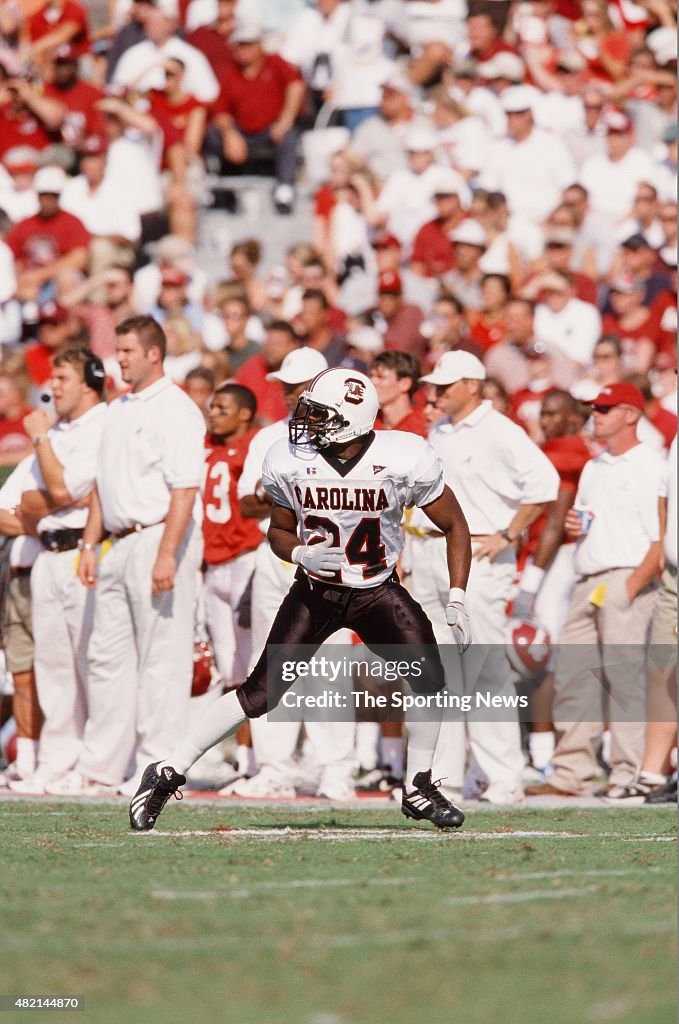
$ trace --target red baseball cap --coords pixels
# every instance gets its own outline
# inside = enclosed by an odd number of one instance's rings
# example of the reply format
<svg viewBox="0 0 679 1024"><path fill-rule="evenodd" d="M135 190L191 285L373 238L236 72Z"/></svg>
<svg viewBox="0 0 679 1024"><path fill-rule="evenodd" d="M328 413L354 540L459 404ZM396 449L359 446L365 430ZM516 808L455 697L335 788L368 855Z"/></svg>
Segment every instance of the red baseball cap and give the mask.
<svg viewBox="0 0 679 1024"><path fill-rule="evenodd" d="M162 287L182 287L189 283L189 277L183 271L178 268L172 267L166 267L162 269L161 280Z"/></svg>
<svg viewBox="0 0 679 1024"><path fill-rule="evenodd" d="M49 300L40 307L38 315L40 323L58 324L63 323L68 319L70 315L69 311L53 300Z"/></svg>
<svg viewBox="0 0 679 1024"><path fill-rule="evenodd" d="M384 249L393 247L401 249L401 244L399 240L395 235L386 233L381 233L374 237L372 244L373 248L378 249Z"/></svg>
<svg viewBox="0 0 679 1024"><path fill-rule="evenodd" d="M378 284L378 294L398 295L402 295L402 284L400 276L396 271L384 271L379 275Z"/></svg>
<svg viewBox="0 0 679 1024"><path fill-rule="evenodd" d="M622 381L602 388L598 395L588 404L611 408L623 404L630 405L643 411L645 404L644 396L638 387L628 382Z"/></svg>

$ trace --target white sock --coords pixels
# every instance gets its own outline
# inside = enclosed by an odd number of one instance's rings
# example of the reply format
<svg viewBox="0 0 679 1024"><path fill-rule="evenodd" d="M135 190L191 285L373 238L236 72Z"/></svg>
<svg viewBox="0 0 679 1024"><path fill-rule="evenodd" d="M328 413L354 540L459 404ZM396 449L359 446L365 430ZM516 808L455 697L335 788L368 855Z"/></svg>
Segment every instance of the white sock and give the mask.
<svg viewBox="0 0 679 1024"><path fill-rule="evenodd" d="M233 690L225 694L209 706L190 730L188 736L171 753L166 760L160 763L159 768L166 765L172 766L178 773L183 774L210 748L235 731L246 718L237 696L237 692Z"/></svg>
<svg viewBox="0 0 679 1024"><path fill-rule="evenodd" d="M388 766L392 775L397 778L403 777L404 761L404 741L402 737L386 737L382 736L380 739L381 755L381 762L384 766Z"/></svg>
<svg viewBox="0 0 679 1024"><path fill-rule="evenodd" d="M256 765L253 748L240 743L236 748L235 761L235 766L238 773L242 775L250 776L254 774L256 770Z"/></svg>
<svg viewBox="0 0 679 1024"><path fill-rule="evenodd" d="M380 737L379 722L361 722L356 724L355 744L356 757L361 768L369 771L377 767L377 747Z"/></svg>
<svg viewBox="0 0 679 1024"><path fill-rule="evenodd" d="M421 711L417 713L418 717L410 722L408 711L406 715L406 723L408 731L407 762L405 777L405 789L410 791L414 788L412 782L415 775L421 772L431 771L434 754L440 731L442 709L429 708L426 713L435 720L421 721Z"/></svg>
<svg viewBox="0 0 679 1024"><path fill-rule="evenodd" d="M552 730L547 732L530 732L528 739L528 743L532 764L538 770L544 769L551 761L555 747L555 734Z"/></svg>
<svg viewBox="0 0 679 1024"><path fill-rule="evenodd" d="M668 778L667 776L659 773L652 772L645 770L641 770L639 777L639 781L648 785L655 786L663 785L667 782Z"/></svg>
<svg viewBox="0 0 679 1024"><path fill-rule="evenodd" d="M16 766L19 771L25 778L33 774L37 768L38 741L28 738L22 737L18 737L16 741L17 756L16 757Z"/></svg>

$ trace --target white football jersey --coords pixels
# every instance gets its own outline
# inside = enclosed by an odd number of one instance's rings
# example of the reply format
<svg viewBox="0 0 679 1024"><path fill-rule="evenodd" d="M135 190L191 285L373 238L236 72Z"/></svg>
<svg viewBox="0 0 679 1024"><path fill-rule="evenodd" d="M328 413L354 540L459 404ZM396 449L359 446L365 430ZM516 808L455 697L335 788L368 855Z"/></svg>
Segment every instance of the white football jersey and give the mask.
<svg viewBox="0 0 679 1024"><path fill-rule="evenodd" d="M337 578L327 581L357 588L374 587L390 577L403 547L401 521L403 508L427 505L440 496L444 487L442 463L427 441L416 435L403 432L380 431L369 434L369 442L356 457L345 462L313 449L292 445L285 439L275 442L268 450L262 471L262 484L276 503L294 510L301 544L330 536L334 545L344 547L346 558Z"/></svg>

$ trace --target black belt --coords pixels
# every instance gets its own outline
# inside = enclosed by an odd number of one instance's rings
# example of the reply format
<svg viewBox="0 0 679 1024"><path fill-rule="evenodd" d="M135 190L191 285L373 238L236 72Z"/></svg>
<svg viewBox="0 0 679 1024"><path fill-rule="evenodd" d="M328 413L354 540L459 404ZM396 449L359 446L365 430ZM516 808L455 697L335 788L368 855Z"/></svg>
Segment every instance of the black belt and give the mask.
<svg viewBox="0 0 679 1024"><path fill-rule="evenodd" d="M111 538L118 540L135 533L139 533L144 530L153 526L160 525L165 521L163 520L156 523L148 524L136 523L131 526L120 531L111 533Z"/></svg>
<svg viewBox="0 0 679 1024"><path fill-rule="evenodd" d="M16 578L19 577L26 577L30 576L32 571L32 567L11 567L11 576Z"/></svg>
<svg viewBox="0 0 679 1024"><path fill-rule="evenodd" d="M43 545L48 551L55 552L64 552L77 548L79 541L83 538L84 529L77 529L74 528L50 531L43 531L39 536Z"/></svg>

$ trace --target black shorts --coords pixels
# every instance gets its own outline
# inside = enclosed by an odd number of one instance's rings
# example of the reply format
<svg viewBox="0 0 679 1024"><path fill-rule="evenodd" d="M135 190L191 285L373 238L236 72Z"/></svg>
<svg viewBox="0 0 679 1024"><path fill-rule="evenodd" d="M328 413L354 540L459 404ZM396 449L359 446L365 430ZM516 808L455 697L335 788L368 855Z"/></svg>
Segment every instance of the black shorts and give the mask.
<svg viewBox="0 0 679 1024"><path fill-rule="evenodd" d="M424 668L420 677L410 681L414 693L429 695L444 689L445 677L432 626L423 609L400 583L396 574L380 585L367 589L349 588L310 579L302 570L298 570L294 583L281 605L274 621L264 650L255 667L237 693L245 714L251 718L258 717L273 709L293 683L283 680L272 659L282 666L283 661L299 660L299 653L294 650L302 645L314 651L337 630L345 627L354 630L370 650L378 656L393 658L395 645L408 646L408 660L413 661L421 657ZM276 652L267 651L272 646Z"/></svg>

